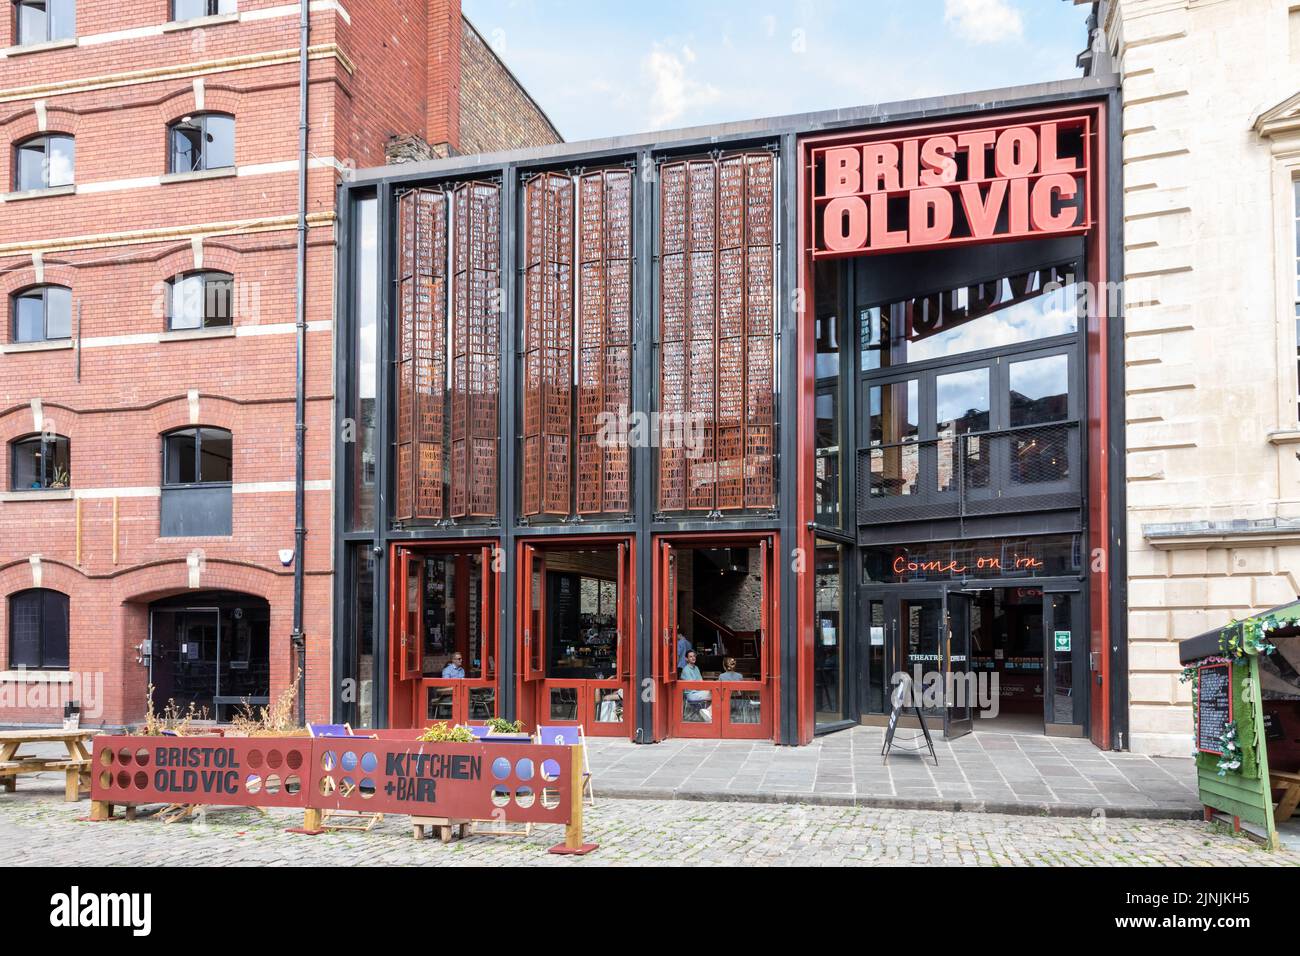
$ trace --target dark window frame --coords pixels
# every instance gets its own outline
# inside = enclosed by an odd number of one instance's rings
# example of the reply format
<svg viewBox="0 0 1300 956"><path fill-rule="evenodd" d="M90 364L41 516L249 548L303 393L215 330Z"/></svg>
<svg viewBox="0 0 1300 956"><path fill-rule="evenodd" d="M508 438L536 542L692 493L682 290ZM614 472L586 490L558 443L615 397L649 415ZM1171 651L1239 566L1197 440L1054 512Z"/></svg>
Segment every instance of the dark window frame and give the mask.
<svg viewBox="0 0 1300 956"><path fill-rule="evenodd" d="M166 325L168 331L191 331L213 328L229 328L234 326L234 274L216 270L198 270L175 275L167 281L168 291ZM198 326L179 326L175 324L177 316L175 297L179 284L197 278L203 279L203 316ZM214 287L220 284L227 286L224 295L225 316L219 315L221 291L214 291Z"/></svg>
<svg viewBox="0 0 1300 956"><path fill-rule="evenodd" d="M67 594L49 588L30 588L10 595L8 601L8 669L55 670L68 670L70 666L69 634L70 630L70 602ZM20 604L28 601L35 602L36 622L36 659L20 660L15 650L16 620ZM62 633L50 635L49 604L52 600L61 605Z"/></svg>
<svg viewBox="0 0 1300 956"><path fill-rule="evenodd" d="M70 440L66 436L41 434L20 436L9 443L10 455L10 487L12 491L29 491L62 490L71 489L71 463ZM20 450L36 444L40 446L41 461L40 472L40 486L36 488L20 486L18 482L18 467ZM68 463L65 479L62 485L51 484L55 477L49 474L50 461L59 459L59 442L63 445Z"/></svg>
<svg viewBox="0 0 1300 956"><path fill-rule="evenodd" d="M167 125L167 152L168 174L177 175L223 169L234 169L236 165L234 160L235 142L237 134L235 115L218 111L208 111L187 115ZM208 124L211 119L229 120L231 126L230 161L228 165L213 166L209 161ZM186 130L198 130L200 143L196 155L194 149L178 149L178 137L186 136ZM180 158L187 153L192 156L187 169Z"/></svg>
<svg viewBox="0 0 1300 956"><path fill-rule="evenodd" d="M67 187L75 184L75 138L72 134L56 131L39 133L25 138L15 143L13 149L12 164L13 168L12 187L15 192L32 192L47 189ZM57 140L65 140L70 144L73 164L72 177L68 182L51 183L49 159L51 144ZM21 179L23 167L21 152L34 148L37 144L41 145L45 158L42 163L41 183L36 184L26 183Z"/></svg>
<svg viewBox="0 0 1300 956"><path fill-rule="evenodd" d="M72 340L72 324L71 291L70 287L50 283L26 287L15 292L10 296L10 342L17 343L50 342ZM33 297L38 294L41 301L42 328L40 338L19 339L19 301ZM50 323L49 290L53 289L62 290L68 292L68 334L51 336L49 331Z"/></svg>
<svg viewBox="0 0 1300 956"><path fill-rule="evenodd" d="M31 46L76 38L76 7L75 0L65 0L71 5L72 15L72 31L64 36L51 36L51 24L50 5L57 0L12 0L12 35L16 46ZM44 11L43 22L44 30L40 38L25 36L21 28L23 20L22 15L23 8L40 8Z"/></svg>
<svg viewBox="0 0 1300 956"><path fill-rule="evenodd" d="M162 435L162 488L184 488L230 486L233 482L233 431L213 426L189 426L167 432ZM202 449L203 435L205 431L219 432L226 436L231 448L230 477L224 479L204 480L202 473L203 453ZM195 472L193 481L170 482L168 478L171 455L177 453L172 450L172 441L184 436L192 436L194 443L194 466Z"/></svg>

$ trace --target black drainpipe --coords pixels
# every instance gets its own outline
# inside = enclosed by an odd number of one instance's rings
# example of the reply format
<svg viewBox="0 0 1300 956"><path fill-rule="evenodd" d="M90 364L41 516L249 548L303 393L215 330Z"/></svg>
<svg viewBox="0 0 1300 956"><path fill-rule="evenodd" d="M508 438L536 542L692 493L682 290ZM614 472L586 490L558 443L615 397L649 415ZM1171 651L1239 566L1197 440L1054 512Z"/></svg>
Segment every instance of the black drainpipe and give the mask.
<svg viewBox="0 0 1300 956"><path fill-rule="evenodd" d="M300 105L296 297L295 474L295 529L294 552L293 624L291 642L297 655L298 687L297 711L300 722L306 723L306 652L303 628L305 525L305 354L306 338L305 291L307 234L308 114L308 70L309 0L300 0Z"/></svg>

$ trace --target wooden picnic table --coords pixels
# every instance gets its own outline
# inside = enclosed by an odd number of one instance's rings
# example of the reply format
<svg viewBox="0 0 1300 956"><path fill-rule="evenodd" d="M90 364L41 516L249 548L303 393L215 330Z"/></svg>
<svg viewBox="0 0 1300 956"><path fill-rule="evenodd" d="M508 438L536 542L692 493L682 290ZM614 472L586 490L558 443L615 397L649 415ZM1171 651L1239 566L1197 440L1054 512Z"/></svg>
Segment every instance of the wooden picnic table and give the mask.
<svg viewBox="0 0 1300 956"><path fill-rule="evenodd" d="M96 733L92 730L80 729L74 730L33 728L21 730L0 730L0 778L5 792L14 792L18 775L62 770L65 774L65 801L72 802L79 801L81 790L90 788L91 755L85 743ZM67 755L46 757L18 752L25 744L63 742Z"/></svg>

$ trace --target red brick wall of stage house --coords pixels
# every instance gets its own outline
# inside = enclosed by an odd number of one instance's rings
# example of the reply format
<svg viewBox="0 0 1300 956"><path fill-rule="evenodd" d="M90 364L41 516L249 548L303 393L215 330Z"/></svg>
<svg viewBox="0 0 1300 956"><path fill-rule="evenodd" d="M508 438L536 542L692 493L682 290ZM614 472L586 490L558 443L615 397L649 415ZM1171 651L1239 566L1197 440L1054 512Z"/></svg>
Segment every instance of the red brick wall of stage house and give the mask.
<svg viewBox="0 0 1300 956"><path fill-rule="evenodd" d="M239 591L267 599L271 609L272 698L291 682L292 573L280 566L276 550L293 546L296 159L298 106L298 8L281 0L239 0L238 16L171 30L168 0L124 0L78 4L77 45L16 53L9 10L0 11L0 194L14 189L13 145L43 130L76 136L75 194L0 202L0 641L0 724L55 721L60 708L26 706L31 675L10 674L10 595L38 584L69 595L71 672L81 678L102 676L103 708L84 723L111 725L140 720L145 708L147 669L136 662L136 646L147 637L148 604L157 598L190 592L195 582L189 556L199 552L198 589ZM309 175L308 323L305 600L309 715L327 717L329 708L332 566L332 341L335 189L342 166L381 165L391 138L416 136L439 152L460 151L461 49L467 38L457 0L340 0L311 9L311 153L318 161ZM160 538L161 433L194 424L229 429L235 442L231 537ZM197 268L235 275L236 328L183 341L167 340L161 302L166 279ZM234 114L237 176L167 183L166 125L195 112ZM81 349L13 350L10 295L40 282L71 287ZM44 426L71 440L71 498L37 501L11 492L11 440L37 431L38 410ZM559 136L525 94L511 98L510 114L493 117L481 149L554 142Z"/></svg>

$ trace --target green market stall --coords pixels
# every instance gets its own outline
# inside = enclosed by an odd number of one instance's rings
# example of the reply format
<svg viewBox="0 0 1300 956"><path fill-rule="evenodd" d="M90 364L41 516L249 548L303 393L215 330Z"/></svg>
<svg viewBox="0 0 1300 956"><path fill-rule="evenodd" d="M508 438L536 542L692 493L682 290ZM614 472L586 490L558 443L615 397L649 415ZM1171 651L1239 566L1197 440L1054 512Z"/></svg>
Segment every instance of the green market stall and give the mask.
<svg viewBox="0 0 1300 956"><path fill-rule="evenodd" d="M1180 642L1180 659L1184 667L1183 680L1193 686L1195 753L1200 798L1208 821L1219 815L1267 843L1270 848L1300 840L1300 814L1295 813L1300 796L1300 601L1269 610Z"/></svg>

